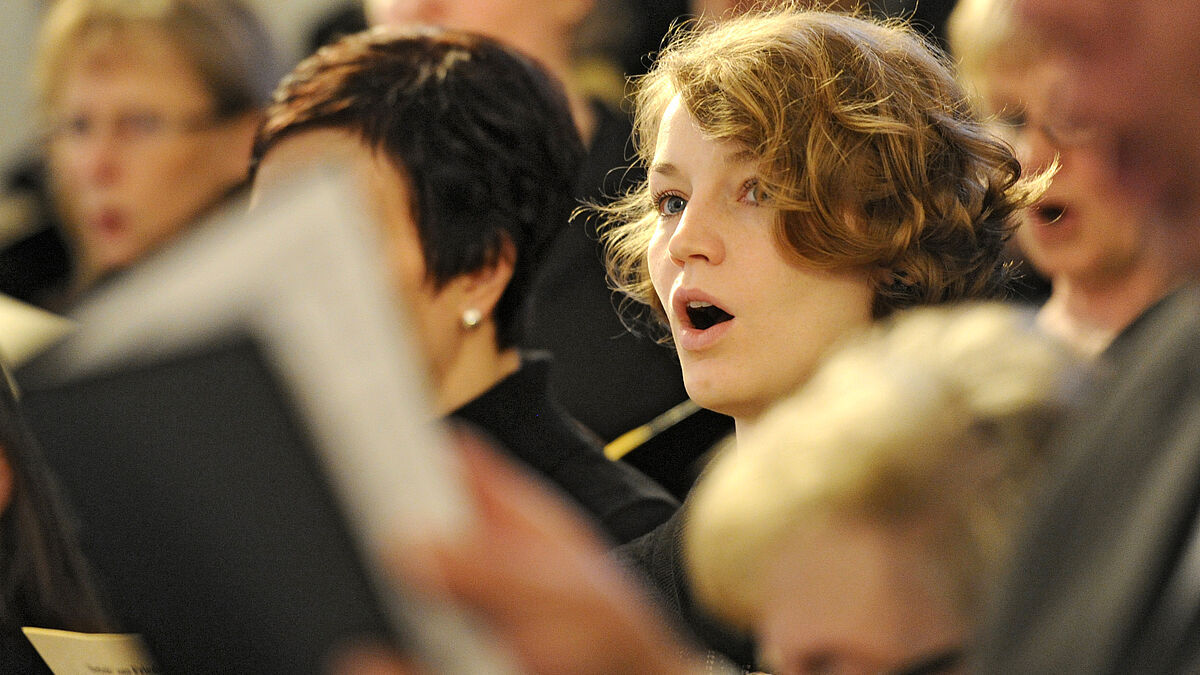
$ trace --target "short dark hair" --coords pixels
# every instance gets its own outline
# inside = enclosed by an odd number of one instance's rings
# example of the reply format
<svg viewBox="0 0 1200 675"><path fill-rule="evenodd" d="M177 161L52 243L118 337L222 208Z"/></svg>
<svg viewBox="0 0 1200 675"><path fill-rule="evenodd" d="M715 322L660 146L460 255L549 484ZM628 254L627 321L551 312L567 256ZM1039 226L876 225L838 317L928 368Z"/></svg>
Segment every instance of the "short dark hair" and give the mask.
<svg viewBox="0 0 1200 675"><path fill-rule="evenodd" d="M384 154L411 183L415 219L429 278L438 288L458 276L493 264L508 243L516 253L514 273L496 308L497 341L502 349L521 342L525 299L553 238L567 223L576 204L573 193L584 151L560 84L534 62L488 38L462 32L420 29L402 33L375 30L348 36L301 62L280 85L254 148L255 163L284 137L307 130L334 128L356 133L367 146Z"/></svg>

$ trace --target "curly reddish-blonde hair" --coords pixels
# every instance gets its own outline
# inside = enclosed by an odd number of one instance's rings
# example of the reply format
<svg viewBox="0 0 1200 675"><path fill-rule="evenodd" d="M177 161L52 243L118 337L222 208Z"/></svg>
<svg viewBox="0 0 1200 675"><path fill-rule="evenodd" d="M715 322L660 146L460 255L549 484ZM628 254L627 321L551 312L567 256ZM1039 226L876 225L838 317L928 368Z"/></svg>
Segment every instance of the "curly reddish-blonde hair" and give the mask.
<svg viewBox="0 0 1200 675"><path fill-rule="evenodd" d="M707 137L749 149L760 161L759 181L778 209L777 236L782 249L799 262L824 269L858 267L871 269L876 318L908 306L1003 295L1011 272L1001 257L1002 246L1016 226L1015 213L1033 201L1043 188L1042 178L1022 179L1020 165L1006 144L989 134L975 115L947 60L901 23L802 9L789 2L782 7L751 13L711 26L697 25L679 30L648 73L635 81L635 142L639 161L648 165L654 156L659 124L669 103L677 96ZM615 287L664 316L649 279L646 254L659 218L647 185L643 184L603 211L610 277Z"/></svg>

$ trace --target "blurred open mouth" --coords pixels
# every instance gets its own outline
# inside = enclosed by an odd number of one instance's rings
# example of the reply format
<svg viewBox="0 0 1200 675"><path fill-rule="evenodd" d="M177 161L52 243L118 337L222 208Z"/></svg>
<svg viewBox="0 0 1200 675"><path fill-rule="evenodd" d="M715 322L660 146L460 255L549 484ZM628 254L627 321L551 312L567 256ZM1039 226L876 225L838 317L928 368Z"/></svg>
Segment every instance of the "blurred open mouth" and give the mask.
<svg viewBox="0 0 1200 675"><path fill-rule="evenodd" d="M1033 209L1033 219L1037 224L1045 226L1053 225L1061 221L1068 212L1067 208L1063 205L1051 203L1047 203L1038 206Z"/></svg>
<svg viewBox="0 0 1200 675"><path fill-rule="evenodd" d="M122 234L125 229L126 224L126 220L120 211L116 209L104 209L98 213L88 221L92 229L100 235L106 237L112 237Z"/></svg>

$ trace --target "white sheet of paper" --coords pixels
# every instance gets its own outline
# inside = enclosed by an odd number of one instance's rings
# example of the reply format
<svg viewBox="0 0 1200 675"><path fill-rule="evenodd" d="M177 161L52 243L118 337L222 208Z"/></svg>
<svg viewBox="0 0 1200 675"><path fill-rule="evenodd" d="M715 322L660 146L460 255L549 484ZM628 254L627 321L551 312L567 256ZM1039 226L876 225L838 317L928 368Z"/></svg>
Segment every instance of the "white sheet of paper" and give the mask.
<svg viewBox="0 0 1200 675"><path fill-rule="evenodd" d="M255 336L281 372L308 424L334 489L371 560L379 561L390 547L413 537L454 536L470 526L471 505L459 482L458 469L427 398L425 372L416 362L407 320L387 282L379 224L370 218L360 190L343 167L329 165L272 192L248 215L237 210L221 215L93 294L72 316L79 326L57 350L61 376L79 376L180 351L239 329ZM443 673L503 675L520 672L487 637L451 607L431 603L425 606L411 599L391 607L437 664ZM391 586L391 576L374 568L380 589Z"/></svg>
<svg viewBox="0 0 1200 675"><path fill-rule="evenodd" d="M467 525L469 508L457 482L455 463L444 450L441 429L427 399L423 368L415 362L406 318L386 280L379 225L369 218L358 187L341 166L320 167L268 194L249 216L239 203L98 290L71 313L78 326L58 351L69 365L62 373L82 375L123 364L147 362L238 331L249 332L261 342L307 419L337 489L368 546L399 541L407 536L457 532Z"/></svg>
<svg viewBox="0 0 1200 675"><path fill-rule="evenodd" d="M140 637L136 634L96 634L30 627L22 627L23 632L55 675L146 675L158 673Z"/></svg>
<svg viewBox="0 0 1200 675"><path fill-rule="evenodd" d="M43 347L60 338L71 330L72 322L64 318L4 295L0 295L0 354L10 366L17 366L35 354Z"/></svg>

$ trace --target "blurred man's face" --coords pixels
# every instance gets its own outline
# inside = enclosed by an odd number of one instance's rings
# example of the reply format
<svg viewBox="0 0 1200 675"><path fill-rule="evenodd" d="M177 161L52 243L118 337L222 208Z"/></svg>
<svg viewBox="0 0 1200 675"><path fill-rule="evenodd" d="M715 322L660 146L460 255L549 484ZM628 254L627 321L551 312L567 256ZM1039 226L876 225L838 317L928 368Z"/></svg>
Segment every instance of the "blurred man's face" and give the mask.
<svg viewBox="0 0 1200 675"><path fill-rule="evenodd" d="M401 26L416 23L428 24L486 34L506 40L511 40L511 33L520 32L522 24L530 22L530 16L545 11L537 2L531 3L509 0L482 2L475 0L368 0L365 4L370 23Z"/></svg>
<svg viewBox="0 0 1200 675"><path fill-rule="evenodd" d="M368 20L373 25L404 26L414 24L426 24L487 35L534 56L540 55L546 42L568 44L572 30L582 21L591 6L591 0L365 0L364 6Z"/></svg>
<svg viewBox="0 0 1200 675"><path fill-rule="evenodd" d="M1055 99L1055 107L1063 112L1058 125L1064 131L1086 131L1078 135L1101 145L1112 159L1121 184L1130 197L1174 218L1195 219L1200 212L1200 175L1193 170L1200 160L1200 32L1200 0L1016 0L1019 15L1040 38L1062 75L1046 83L1044 95Z"/></svg>

